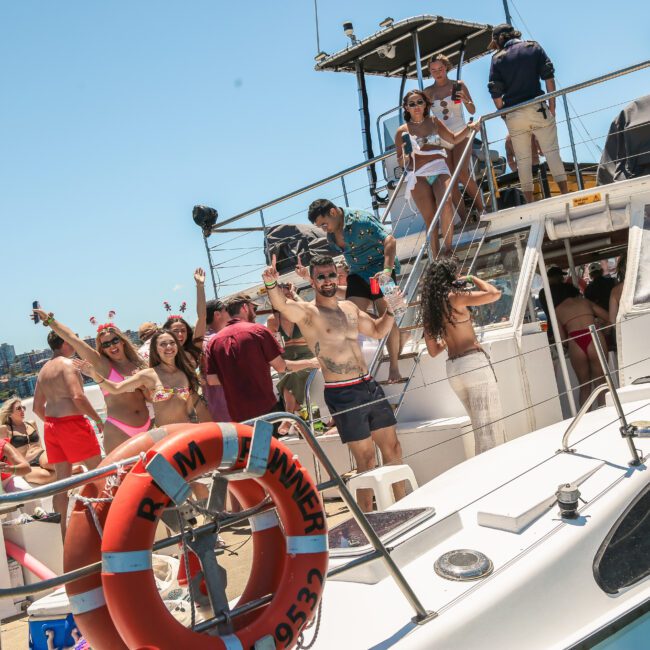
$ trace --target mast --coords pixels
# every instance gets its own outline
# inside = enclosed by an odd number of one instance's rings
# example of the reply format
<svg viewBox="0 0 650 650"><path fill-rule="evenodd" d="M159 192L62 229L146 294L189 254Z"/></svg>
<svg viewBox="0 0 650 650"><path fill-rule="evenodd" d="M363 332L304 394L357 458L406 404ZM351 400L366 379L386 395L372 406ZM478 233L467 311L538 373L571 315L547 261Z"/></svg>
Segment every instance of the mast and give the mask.
<svg viewBox="0 0 650 650"><path fill-rule="evenodd" d="M503 0L503 4L504 8L506 23L510 24L511 25L513 24L512 20L512 16L511 16L508 4L508 0Z"/></svg>

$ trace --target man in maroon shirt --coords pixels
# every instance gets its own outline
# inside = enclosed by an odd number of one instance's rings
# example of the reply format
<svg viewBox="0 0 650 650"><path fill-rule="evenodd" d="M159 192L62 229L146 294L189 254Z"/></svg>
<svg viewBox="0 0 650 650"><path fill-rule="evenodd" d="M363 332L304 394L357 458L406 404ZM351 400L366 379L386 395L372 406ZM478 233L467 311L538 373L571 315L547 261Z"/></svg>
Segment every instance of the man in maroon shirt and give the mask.
<svg viewBox="0 0 650 650"><path fill-rule="evenodd" d="M318 368L319 364L316 358L294 361L282 359L283 350L271 332L264 326L255 323L256 306L247 295L237 295L223 302L231 320L210 340L207 350L207 362L208 382L212 383L211 375L216 375L224 390L230 415L233 420L239 422L266 414L281 409L274 391L269 366L278 372L295 371L305 368Z"/></svg>

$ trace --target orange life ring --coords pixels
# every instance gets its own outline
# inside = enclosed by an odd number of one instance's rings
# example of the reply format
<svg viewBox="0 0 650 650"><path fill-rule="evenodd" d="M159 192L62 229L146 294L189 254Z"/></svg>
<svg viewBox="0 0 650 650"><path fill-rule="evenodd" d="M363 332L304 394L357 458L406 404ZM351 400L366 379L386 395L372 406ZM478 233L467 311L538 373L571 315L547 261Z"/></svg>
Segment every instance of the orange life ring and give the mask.
<svg viewBox="0 0 650 650"><path fill-rule="evenodd" d="M271 635L278 647L292 647L305 624L313 617L320 600L328 561L326 522L320 497L311 478L286 446L272 438L266 473L255 480L272 496L287 540L280 582L273 592L273 600L249 623L228 636L218 637L205 635L186 628L173 618L158 595L151 567L151 550L159 514L171 501L145 469L152 460L167 462L186 482L214 469L236 470L244 468L249 454L252 432L251 427L239 424L225 425L207 423L170 436L153 446L123 480L109 511L102 542L102 582L109 613L128 648L156 647L164 650L190 647L196 650L251 648L258 639ZM278 561L277 550L256 547L254 564L269 566ZM254 588L249 577L248 594Z"/></svg>
<svg viewBox="0 0 650 650"><path fill-rule="evenodd" d="M90 645L97 650L128 650L117 630L106 606L100 574L96 573L66 584L66 589L71 605L76 624ZM101 538L89 509L82 502L77 502L70 516L64 547L64 571L71 571L101 560ZM174 424L142 433L124 442L103 460L100 467L134 456L146 451L165 436L181 431L204 426L188 424ZM278 562L270 571L267 563L253 561L249 586L239 599L242 604L273 592L279 583L282 565ZM276 521L273 526L273 512L265 515L251 517L252 539L253 548L275 549L279 556L283 556L285 547L284 536ZM253 508L265 497L264 490L252 480L231 482L229 487L245 508ZM84 486L81 495L87 498L108 497L114 496L116 488L104 478ZM92 505L98 524L104 528L111 502L97 502ZM246 616L250 619L260 614L259 610ZM245 624L246 618L237 621L237 626Z"/></svg>

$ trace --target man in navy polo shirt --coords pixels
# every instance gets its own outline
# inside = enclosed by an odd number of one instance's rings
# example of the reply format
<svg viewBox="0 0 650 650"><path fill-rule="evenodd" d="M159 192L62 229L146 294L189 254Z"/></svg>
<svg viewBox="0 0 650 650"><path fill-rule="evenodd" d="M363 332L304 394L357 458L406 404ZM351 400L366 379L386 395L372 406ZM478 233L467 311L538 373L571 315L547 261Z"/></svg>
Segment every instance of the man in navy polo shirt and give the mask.
<svg viewBox="0 0 650 650"><path fill-rule="evenodd" d="M278 372L295 371L305 368L320 368L317 358L290 361L281 357L284 351L268 328L255 322L256 306L248 295L237 295L224 301L224 306L230 317L225 327L211 338L207 350L207 371L208 383L213 384L215 374L223 387L230 415L233 421L239 422L266 414L281 409L274 391L270 371L271 366Z"/></svg>
<svg viewBox="0 0 650 650"><path fill-rule="evenodd" d="M492 47L498 50L492 59L488 88L497 109L507 108L543 95L540 80L544 80L546 92L555 91L554 66L538 42L521 40L521 33L508 24L500 24L493 29ZM551 172L562 193L567 193L567 178L560 155L555 118L555 97L547 102L541 102L507 113L505 119L517 163L519 178L527 202L533 201L531 134L535 136L545 157Z"/></svg>
<svg viewBox="0 0 650 650"><path fill-rule="evenodd" d="M383 273L390 275L394 281L399 270L399 262L396 258L396 239L388 233L372 213L359 209L338 207L327 199L318 199L309 206L308 215L310 222L326 231L328 241L335 250L343 254L349 269L345 299L349 300L366 313L372 302L376 306L378 315L382 316L387 308L387 304L381 292L375 295L370 290L370 279ZM386 343L389 359L388 382L397 382L401 379L399 364L400 337L397 326L394 322Z"/></svg>

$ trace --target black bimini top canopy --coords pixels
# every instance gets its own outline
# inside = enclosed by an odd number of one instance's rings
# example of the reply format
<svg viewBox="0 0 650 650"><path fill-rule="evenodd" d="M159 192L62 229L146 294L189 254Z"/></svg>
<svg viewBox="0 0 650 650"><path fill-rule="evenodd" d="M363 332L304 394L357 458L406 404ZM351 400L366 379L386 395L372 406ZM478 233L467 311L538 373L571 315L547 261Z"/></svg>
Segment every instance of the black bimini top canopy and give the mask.
<svg viewBox="0 0 650 650"><path fill-rule="evenodd" d="M454 65L458 64L464 43L464 64L484 55L490 51L488 46L492 38L492 25L472 23L449 19L439 16L423 15L406 19L392 24L371 36L319 61L314 68L318 71L355 72L355 61L361 60L365 74L402 78L405 70L408 78L417 78L413 34L417 33L421 61L423 68L431 56L438 53L446 55Z"/></svg>

